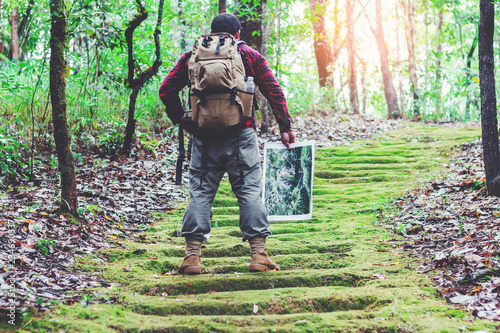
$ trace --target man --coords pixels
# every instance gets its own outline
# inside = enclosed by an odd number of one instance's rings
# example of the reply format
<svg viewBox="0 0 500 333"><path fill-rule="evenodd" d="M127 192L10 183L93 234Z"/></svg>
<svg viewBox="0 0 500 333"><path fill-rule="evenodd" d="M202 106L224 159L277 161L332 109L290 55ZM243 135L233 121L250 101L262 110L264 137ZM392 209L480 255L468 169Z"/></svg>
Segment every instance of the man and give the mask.
<svg viewBox="0 0 500 333"><path fill-rule="evenodd" d="M205 235L210 232L211 206L224 173L228 172L232 189L238 199L240 211L240 220L239 225L244 235L243 241L248 240L251 248L251 260L249 271L258 271L279 270L278 266L272 262L266 251L265 238L272 233L268 230L269 223L266 211L260 197L262 182L256 128L255 113L252 109L252 116L245 121L244 129L233 137L212 137L208 140L198 135L195 128L187 128L188 132L194 133L190 166L189 183L190 199L183 220L181 236L186 238L185 258L178 270L180 275L201 274L200 260L202 242L206 239ZM291 121L283 91L270 70L264 57L242 42L238 47L243 60L246 77L253 77L262 94L269 100L280 129L282 142L289 148L289 143L296 142L291 127ZM188 83L188 63L192 52L186 52L165 79L160 88L160 97L166 107L167 116L176 124L181 123L184 112L178 94ZM211 33L229 33L238 39L240 34L241 26L237 16L225 13L215 17L211 26Z"/></svg>

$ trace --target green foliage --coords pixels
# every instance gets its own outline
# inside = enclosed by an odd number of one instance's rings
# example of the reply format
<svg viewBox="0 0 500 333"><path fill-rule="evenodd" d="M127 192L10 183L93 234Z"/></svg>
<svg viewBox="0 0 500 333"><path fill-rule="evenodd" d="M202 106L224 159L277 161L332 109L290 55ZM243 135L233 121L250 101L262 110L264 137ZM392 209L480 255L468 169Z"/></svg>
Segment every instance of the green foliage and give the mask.
<svg viewBox="0 0 500 333"><path fill-rule="evenodd" d="M27 176L28 172L27 167L28 160L27 159L29 146L25 144L21 138L11 134L5 128L0 127L0 185L1 187L3 182L7 177L20 176Z"/></svg>
<svg viewBox="0 0 500 333"><path fill-rule="evenodd" d="M54 246L57 244L56 241L49 239L49 240L41 238L40 237L35 245L35 246L43 255L48 256L49 254L49 246Z"/></svg>
<svg viewBox="0 0 500 333"><path fill-rule="evenodd" d="M96 145L100 153L106 155L111 155L115 154L118 149L120 148L123 143L124 139L123 134L118 130L112 130L106 132L99 136L98 141Z"/></svg>

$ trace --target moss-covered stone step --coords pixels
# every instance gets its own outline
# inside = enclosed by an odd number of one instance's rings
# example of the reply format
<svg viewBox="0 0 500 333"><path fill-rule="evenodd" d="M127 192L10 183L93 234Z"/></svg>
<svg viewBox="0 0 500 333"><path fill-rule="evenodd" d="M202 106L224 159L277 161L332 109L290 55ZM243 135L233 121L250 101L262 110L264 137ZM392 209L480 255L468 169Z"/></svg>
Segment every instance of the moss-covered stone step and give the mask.
<svg viewBox="0 0 500 333"><path fill-rule="evenodd" d="M437 332L457 332L465 330L472 331L484 330L496 331L496 324L489 322L469 322L464 325L464 319L468 319L466 314L462 311L435 301L424 306L418 304L403 306L396 300L387 306L374 310L353 310L324 313L303 313L279 315L275 314L235 315L222 314L214 315L173 315L165 316L145 315L124 305L115 305L101 304L86 308L79 306L63 306L45 317L45 321L36 321L30 326L37 331L45 331L47 328L69 332L213 332L276 332L282 333L295 332Z"/></svg>
<svg viewBox="0 0 500 333"><path fill-rule="evenodd" d="M316 157L315 162L315 170L319 170L327 172L338 172L343 175L347 172L362 172L367 170L384 172L388 172L394 169L401 169L399 168L409 169L413 168L415 164L408 164L406 161L406 164L401 163L385 164L331 164L330 158L326 158L322 161L318 161Z"/></svg>
<svg viewBox="0 0 500 333"><path fill-rule="evenodd" d="M318 235L307 235L307 237L297 238L285 238L286 235L276 236L275 240L271 239L268 243L269 255L307 254L322 253L330 253L341 254L346 253L351 250L352 242L328 242L334 234L328 231L314 233ZM175 257L180 258L184 258L184 249L182 245L154 244L155 245L137 244L141 246L129 249L121 249L105 250L101 252L110 262L130 258ZM227 239L228 244L222 243L208 243L202 250L202 257L207 258L232 257L247 256L251 253L248 243L243 244L239 238L232 237Z"/></svg>
<svg viewBox="0 0 500 333"><path fill-rule="evenodd" d="M117 271L104 273L107 278L116 281L141 294L148 294L153 290L160 295L165 292L170 295L191 294L201 294L215 291L219 292L243 290L258 290L279 288L300 287L305 287L312 288L326 286L343 286L356 287L362 285L368 280L373 279L369 274L359 275L349 274L347 270L342 271L334 270L312 270L310 271L298 270L293 271L285 271L261 273L223 274L224 275L210 274L204 274L197 276L165 276L151 275L139 276L132 271L124 273Z"/></svg>
<svg viewBox="0 0 500 333"><path fill-rule="evenodd" d="M251 315L255 312L262 314L285 314L314 312L318 313L368 309L373 310L386 305L394 301L394 295L390 292L383 295L373 295L370 290L366 290L362 288L331 287L303 288L278 288L270 290L259 290L224 292L213 292L209 294L199 295L169 296L160 297L144 295L133 295L122 293L121 298L125 300L126 308L143 314L163 316L174 315Z"/></svg>
<svg viewBox="0 0 500 333"><path fill-rule="evenodd" d="M158 258L158 257L141 258L133 257L134 258L122 259L118 262L107 263L95 262L93 264L86 262L79 265L79 269L85 267L88 272L94 272L103 270L108 271L124 271L124 275L128 271L143 275L147 274L151 275L155 274L160 275L169 273L176 274L178 268L182 262L183 258L179 257ZM346 267L351 263L351 259L349 255L345 254L321 254L294 254L273 256L273 261L277 263L282 270L325 269L334 269ZM232 274L236 272L243 273L247 273L251 259L248 255L239 257L230 257L208 258L202 257L202 273L207 274Z"/></svg>
<svg viewBox="0 0 500 333"><path fill-rule="evenodd" d="M409 172L408 169L403 169L399 170L392 170L385 173L378 170L349 171L342 172L330 170L316 171L314 176L321 179L333 179L346 178L357 179L359 182L363 180L367 180L374 179L371 181L379 181L383 177L387 179L391 179L403 176L407 176Z"/></svg>

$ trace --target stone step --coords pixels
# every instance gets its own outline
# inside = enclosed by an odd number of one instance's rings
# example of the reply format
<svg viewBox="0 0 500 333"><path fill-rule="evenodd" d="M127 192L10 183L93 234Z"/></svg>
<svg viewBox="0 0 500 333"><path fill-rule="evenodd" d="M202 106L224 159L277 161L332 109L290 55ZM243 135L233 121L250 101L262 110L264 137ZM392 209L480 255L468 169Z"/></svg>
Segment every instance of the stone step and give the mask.
<svg viewBox="0 0 500 333"><path fill-rule="evenodd" d="M244 290L256 290L297 287L305 287L312 288L328 286L340 286L357 287L362 285L367 281L373 279L373 276L367 275L358 275L350 274L346 268L335 270L314 270L308 271L300 270L257 273L225 274L203 274L196 276L181 276L177 275L164 277L154 276L142 279L135 277L130 273L130 279L122 279L121 282L135 292L142 294L149 294L153 292L159 295L165 292L170 295L193 294L201 294L208 293L212 291L220 292Z"/></svg>
<svg viewBox="0 0 500 333"><path fill-rule="evenodd" d="M126 305L116 305L102 304L94 305L90 308L81 308L65 306L59 310L65 321L55 318L50 327L70 332L77 331L82 331L101 332L139 332L143 333L164 332L249 332L256 333L271 332L284 333L295 332L300 333L309 332L436 332L463 331L463 322L459 322L462 312L447 305L428 307L417 305L405 307L408 314L403 316L399 314L398 303L391 302L385 305L381 304L374 311L369 307L360 310L352 309L344 311L308 313L274 314L263 314L258 312L254 316L252 307L252 313L247 315L234 315L224 314L208 315L204 313L197 315L169 315L165 316L142 314L139 303L136 308ZM474 331L477 324L469 324L470 329ZM491 325L491 331L495 330L495 325Z"/></svg>
<svg viewBox="0 0 500 333"><path fill-rule="evenodd" d="M369 309L373 311L394 301L394 296L390 292L377 296L372 294L372 290L361 287L357 288L337 287L319 287L317 288L278 288L270 290L258 290L223 292L212 292L208 294L198 295L170 296L157 296L141 295L131 296L125 293L121 294L126 298L126 307L145 315L167 316L172 315L232 315L273 314L278 315L296 313L319 313Z"/></svg>
<svg viewBox="0 0 500 333"><path fill-rule="evenodd" d="M293 235L284 235L270 236L266 242L270 255L306 254L321 253L329 253L342 254L351 250L352 242L340 241L330 242L329 240L336 237L333 231L324 231L324 232L310 233L302 237ZM171 244L163 243L159 243L152 245L145 245L130 249L116 249L101 251L111 262L128 258L171 257L176 257L183 258L185 253L183 238L179 243ZM240 238L230 236L225 238L223 243L219 242L210 242L202 247L202 257L207 258L230 257L248 256L250 252L250 248L248 242L242 243Z"/></svg>
<svg viewBox="0 0 500 333"><path fill-rule="evenodd" d="M280 266L281 270L337 269L338 268L347 267L350 263L350 256L346 254L336 254L332 253L328 254L321 253L319 254L296 254L272 256L272 260ZM120 271L134 270L138 272L142 269L142 274L156 275L169 274L176 274L178 268L182 262L183 257L150 257L148 258L140 258L124 259L118 263L108 263L104 269ZM236 272L243 273L247 272L252 257L248 256L230 257L218 257L210 258L202 257L201 263L202 273L207 274L213 273L218 274L232 274Z"/></svg>

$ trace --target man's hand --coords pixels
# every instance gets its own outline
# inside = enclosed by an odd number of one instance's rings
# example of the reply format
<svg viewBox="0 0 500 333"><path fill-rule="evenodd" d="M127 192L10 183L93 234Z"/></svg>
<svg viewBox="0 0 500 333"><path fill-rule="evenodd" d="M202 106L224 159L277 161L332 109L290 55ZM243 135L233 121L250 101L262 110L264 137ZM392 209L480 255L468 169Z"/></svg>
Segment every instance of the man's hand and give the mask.
<svg viewBox="0 0 500 333"><path fill-rule="evenodd" d="M294 143L296 138L292 131L291 130L286 132L281 133L281 142L286 146L289 151L290 148L290 143Z"/></svg>

